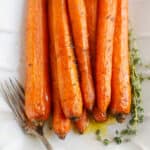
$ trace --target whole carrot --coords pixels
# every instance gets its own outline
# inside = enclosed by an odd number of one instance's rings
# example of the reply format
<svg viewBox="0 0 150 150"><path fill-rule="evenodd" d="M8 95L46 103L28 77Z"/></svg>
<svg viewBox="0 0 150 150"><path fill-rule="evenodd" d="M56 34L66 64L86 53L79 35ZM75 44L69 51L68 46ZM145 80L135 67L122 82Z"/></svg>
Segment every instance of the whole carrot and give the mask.
<svg viewBox="0 0 150 150"><path fill-rule="evenodd" d="M55 52L51 44L50 52L51 68L52 85L52 94L53 110L53 120L52 122L54 131L61 139L65 138L65 137L70 130L71 128L71 124L70 119L66 118L62 110L60 102L61 98L60 99L60 94L58 86L58 77L57 70L56 57ZM50 19L49 23L51 20L50 21L51 17L51 14L49 13L49 19L50 17L49 21ZM52 6L50 2L49 5L50 6ZM50 13L50 9L51 9L49 6L49 11ZM51 30L50 31L51 33Z"/></svg>
<svg viewBox="0 0 150 150"><path fill-rule="evenodd" d="M47 1L45 0L28 0L27 11L27 19L26 40L26 71L25 92L25 110L28 118L32 121L43 121L48 119L50 111L50 88L48 68L49 60L48 61L49 56L48 53L47 26L47 10L46 12Z"/></svg>
<svg viewBox="0 0 150 150"><path fill-rule="evenodd" d="M80 84L85 108L91 111L93 107L95 99L95 94L92 75L90 59L89 52L88 33L86 15L86 10L84 0L67 0L68 4L70 20L70 23L72 28L73 38L75 46L75 52L77 57L77 61L79 69L80 80Z"/></svg>
<svg viewBox="0 0 150 150"><path fill-rule="evenodd" d="M98 6L98 15L97 34L96 54L96 69L95 73L96 89L96 107L98 108L95 108L94 114L99 116L97 121L102 121L106 120L107 116L107 110L110 103L111 97L111 87L112 67L112 60L113 44L114 30L115 26L115 22L117 6L117 0L100 0Z"/></svg>
<svg viewBox="0 0 150 150"><path fill-rule="evenodd" d="M75 125L77 129L79 132L79 133L83 134L86 129L88 126L89 122L88 115L86 109L84 109L82 115L79 119L75 121Z"/></svg>
<svg viewBox="0 0 150 150"><path fill-rule="evenodd" d="M98 0L85 0L86 9L87 15L87 20L88 32L89 38L90 54L91 62L93 74L94 74L95 70L94 67L95 69L95 59L96 43L96 31L97 15L97 8Z"/></svg>
<svg viewBox="0 0 150 150"><path fill-rule="evenodd" d="M131 100L131 92L129 66L129 58L128 39L128 0L118 0L117 15L115 30L114 41L113 63L112 72L112 99L110 109L113 114L127 114L130 112Z"/></svg>
<svg viewBox="0 0 150 150"><path fill-rule="evenodd" d="M51 31L50 29L51 41L53 47L52 51L54 51L56 58L57 71L58 79L58 89L59 87L61 106L64 113L67 118L77 118L81 116L82 112L82 97L78 78L77 65L76 67L75 59L74 50L73 52L72 44L69 27L68 20L66 5L66 1L64 0L49 0L51 5L51 14L49 18L51 22Z"/></svg>
<svg viewBox="0 0 150 150"><path fill-rule="evenodd" d="M70 119L66 118L63 112L61 105L61 101L60 92L58 86L58 77L57 64L56 53L54 49L54 45L53 40L51 40L53 35L52 34L52 19L52 9L53 5L52 0L50 0L48 4L49 23L49 27L50 43L50 60L52 84L52 93L53 111L52 123L54 131L58 136L59 138L64 139L68 132L70 131L71 127L71 123Z"/></svg>

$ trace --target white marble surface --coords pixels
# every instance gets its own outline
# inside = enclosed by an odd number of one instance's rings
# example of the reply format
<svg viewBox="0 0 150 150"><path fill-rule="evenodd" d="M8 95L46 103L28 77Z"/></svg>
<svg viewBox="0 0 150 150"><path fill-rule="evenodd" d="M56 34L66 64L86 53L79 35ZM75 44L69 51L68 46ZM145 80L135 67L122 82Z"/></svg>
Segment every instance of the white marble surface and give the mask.
<svg viewBox="0 0 150 150"><path fill-rule="evenodd" d="M23 32L23 26L25 10L26 0L0 0L0 80L6 79L7 77L14 76L18 77L22 82L23 80L24 76L23 69L24 71ZM145 122L140 127L137 136L133 138L132 142L127 144L117 145L113 144L105 147L100 143L96 141L94 134L80 136L76 134L70 133L64 141L59 140L53 133L48 133L47 136L52 145L55 150L101 150L99 149L108 150L150 150L150 144L149 140L150 136L150 108L149 110L150 102L149 100L150 96L149 88L150 90L150 82L147 81L143 83L143 98L145 110ZM35 139L29 136L25 136L17 124L10 110L1 97L0 98L0 150L44 150L44 147ZM150 8L150 0L129 0L130 6L130 19L134 26L137 36L138 44L142 58L145 63L150 63Z"/></svg>

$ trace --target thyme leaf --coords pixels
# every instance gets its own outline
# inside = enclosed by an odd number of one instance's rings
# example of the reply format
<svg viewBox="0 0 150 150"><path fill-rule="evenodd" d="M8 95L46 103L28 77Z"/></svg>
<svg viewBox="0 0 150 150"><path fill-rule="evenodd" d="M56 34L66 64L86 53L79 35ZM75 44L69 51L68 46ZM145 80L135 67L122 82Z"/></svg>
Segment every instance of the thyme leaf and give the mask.
<svg viewBox="0 0 150 150"><path fill-rule="evenodd" d="M104 139L103 142L104 145L109 145L110 144L110 140L106 139Z"/></svg>

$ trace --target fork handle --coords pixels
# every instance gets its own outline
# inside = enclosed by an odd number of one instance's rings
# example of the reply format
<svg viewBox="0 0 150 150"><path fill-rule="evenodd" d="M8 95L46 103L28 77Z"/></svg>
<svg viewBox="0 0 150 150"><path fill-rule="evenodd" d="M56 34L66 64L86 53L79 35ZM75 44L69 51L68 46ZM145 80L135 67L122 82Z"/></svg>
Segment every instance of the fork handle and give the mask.
<svg viewBox="0 0 150 150"><path fill-rule="evenodd" d="M46 149L47 150L53 150L52 147L44 135L42 135L35 131L33 131L33 134L38 138L39 138L44 145Z"/></svg>

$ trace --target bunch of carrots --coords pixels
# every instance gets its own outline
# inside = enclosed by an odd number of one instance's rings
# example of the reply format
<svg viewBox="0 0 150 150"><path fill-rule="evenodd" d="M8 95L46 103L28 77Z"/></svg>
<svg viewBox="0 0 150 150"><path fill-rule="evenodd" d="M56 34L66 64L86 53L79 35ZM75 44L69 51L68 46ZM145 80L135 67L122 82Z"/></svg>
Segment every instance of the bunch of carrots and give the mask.
<svg viewBox="0 0 150 150"><path fill-rule="evenodd" d="M130 114L131 100L130 71L129 64L128 35L128 0L35 0L28 0L27 11L26 49L26 64L25 107L26 113L29 120L38 124L45 121L50 117L50 112L52 115L52 122L54 131L60 138L64 138L71 129L71 123L72 121L81 134L86 130L89 122L88 114L91 113L96 122L102 122L107 120L109 114L116 116L119 121L123 120L125 115Z"/></svg>

